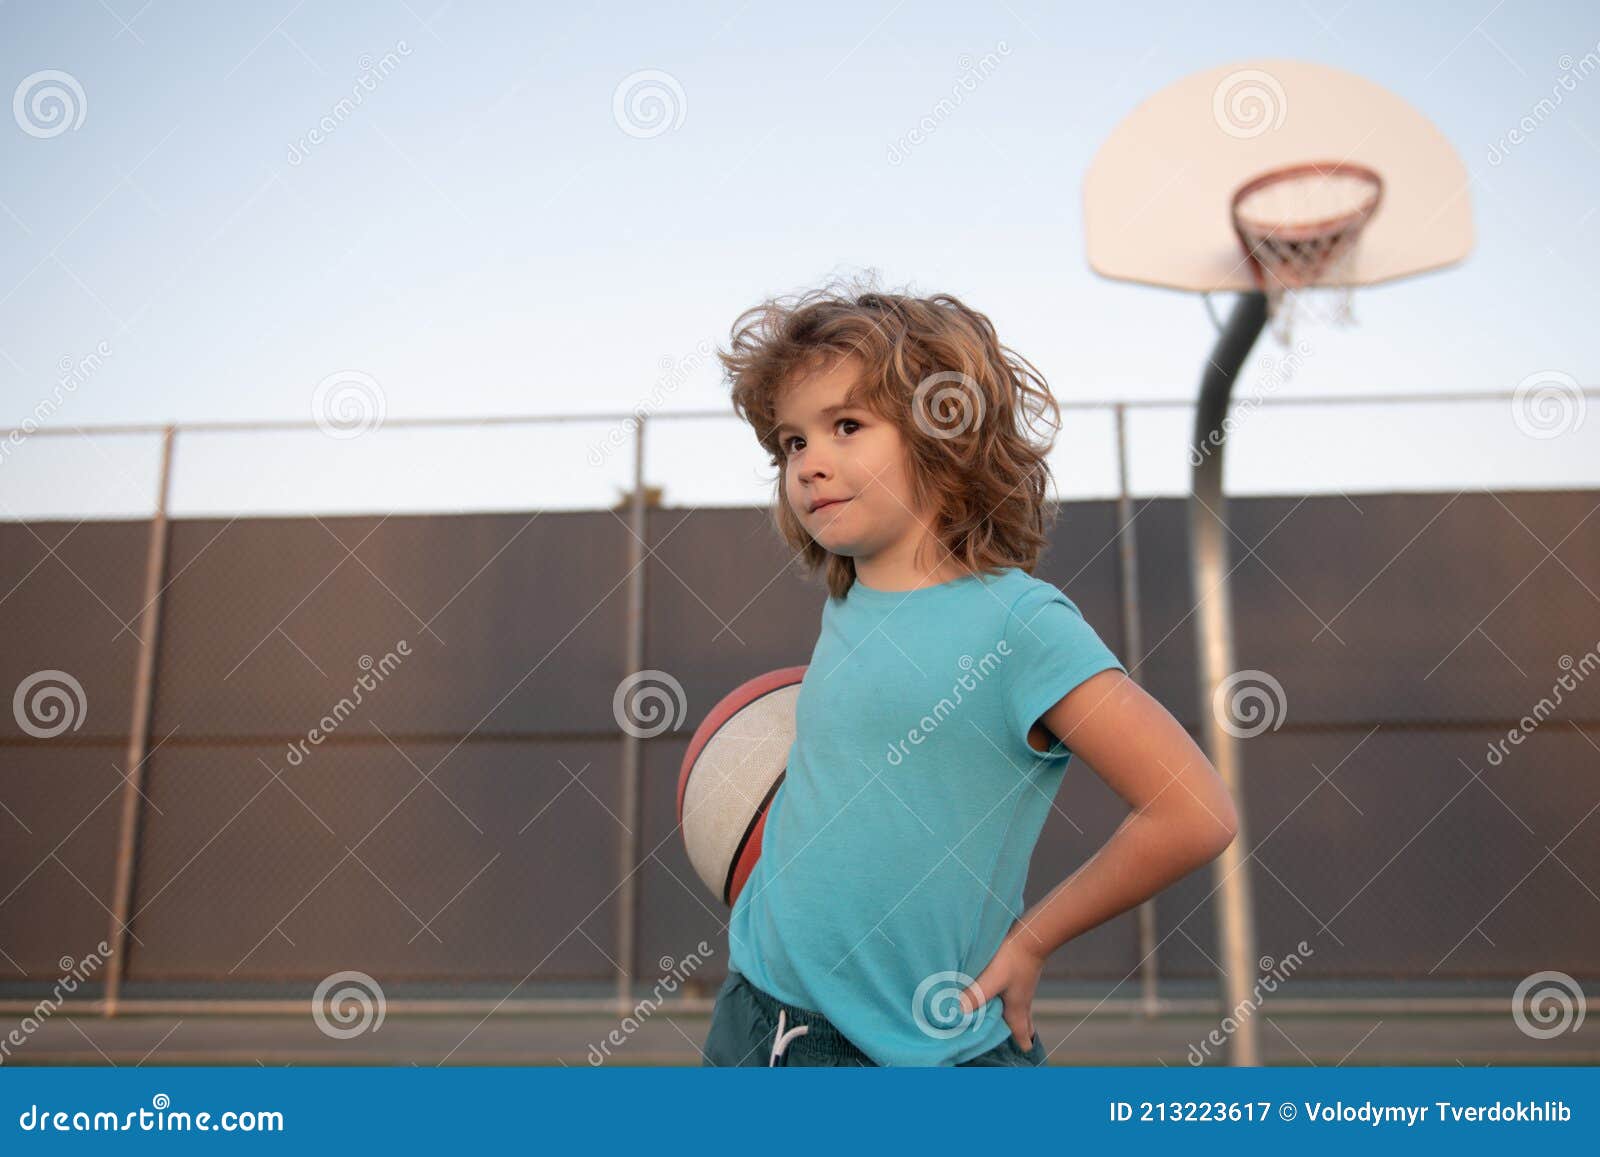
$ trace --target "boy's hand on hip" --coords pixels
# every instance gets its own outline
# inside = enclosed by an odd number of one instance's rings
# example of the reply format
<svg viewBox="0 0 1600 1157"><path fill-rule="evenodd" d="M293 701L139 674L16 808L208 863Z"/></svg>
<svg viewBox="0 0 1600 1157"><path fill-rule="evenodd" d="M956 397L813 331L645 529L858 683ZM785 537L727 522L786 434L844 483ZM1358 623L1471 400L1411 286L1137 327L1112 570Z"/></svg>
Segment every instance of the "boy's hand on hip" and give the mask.
<svg viewBox="0 0 1600 1157"><path fill-rule="evenodd" d="M1022 940L1014 936L1007 936L990 962L971 985L962 992L960 999L963 1013L973 1012L995 997L1001 997L1004 1018L1023 1051L1031 1050L1033 1031L1031 1007L1045 958L1026 948Z"/></svg>

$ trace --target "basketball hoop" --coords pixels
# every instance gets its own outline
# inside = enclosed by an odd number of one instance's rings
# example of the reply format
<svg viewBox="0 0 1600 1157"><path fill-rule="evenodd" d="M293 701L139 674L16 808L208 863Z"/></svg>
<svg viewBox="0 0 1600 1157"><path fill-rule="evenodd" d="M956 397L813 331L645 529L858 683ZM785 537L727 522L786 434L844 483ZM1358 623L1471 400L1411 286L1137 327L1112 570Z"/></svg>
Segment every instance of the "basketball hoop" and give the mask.
<svg viewBox="0 0 1600 1157"><path fill-rule="evenodd" d="M1308 303L1308 292L1326 288L1336 290L1333 320L1342 325L1352 322L1350 301L1355 283L1347 272L1362 231L1382 201L1383 181L1376 171L1361 165L1342 162L1315 162L1285 166L1264 172L1244 184L1233 194L1231 210L1234 228L1259 287L1265 293L1275 335L1282 344L1289 344L1295 315Z"/></svg>

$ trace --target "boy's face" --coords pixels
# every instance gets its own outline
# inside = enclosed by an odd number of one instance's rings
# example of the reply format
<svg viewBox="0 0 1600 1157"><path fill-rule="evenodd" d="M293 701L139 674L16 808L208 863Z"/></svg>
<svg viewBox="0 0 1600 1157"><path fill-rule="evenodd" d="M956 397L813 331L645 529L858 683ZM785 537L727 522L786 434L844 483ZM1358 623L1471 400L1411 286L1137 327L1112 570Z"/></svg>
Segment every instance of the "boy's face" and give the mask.
<svg viewBox="0 0 1600 1157"><path fill-rule="evenodd" d="M845 405L845 396L862 368L858 358L844 357L807 372L802 371L789 382L776 407L779 442L783 455L785 499L801 524L827 551L861 560L877 556L898 557L927 535L915 511L904 439L893 423L862 406Z"/></svg>

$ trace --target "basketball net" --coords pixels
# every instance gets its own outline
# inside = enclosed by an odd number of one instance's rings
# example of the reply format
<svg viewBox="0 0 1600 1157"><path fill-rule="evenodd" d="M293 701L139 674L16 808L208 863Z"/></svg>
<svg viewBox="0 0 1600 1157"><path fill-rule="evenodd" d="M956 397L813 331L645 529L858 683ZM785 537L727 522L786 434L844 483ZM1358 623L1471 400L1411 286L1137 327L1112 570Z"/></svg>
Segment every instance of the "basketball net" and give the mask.
<svg viewBox="0 0 1600 1157"><path fill-rule="evenodd" d="M1319 285L1289 286L1279 282L1271 282L1265 289L1271 333L1280 344L1286 347L1292 344L1294 326L1299 319L1306 318L1317 324L1331 323L1340 328L1350 327L1355 321L1352 305L1355 287L1348 285ZM1327 267L1334 276L1349 267L1354 247L1350 247Z"/></svg>
<svg viewBox="0 0 1600 1157"><path fill-rule="evenodd" d="M1351 267L1361 233L1381 200L1383 184L1377 172L1363 166L1339 162L1317 162L1283 167L1258 175L1235 192L1232 204L1233 225L1259 286L1265 294L1274 337L1286 347L1290 343L1295 322L1302 316L1346 326L1353 323Z"/></svg>

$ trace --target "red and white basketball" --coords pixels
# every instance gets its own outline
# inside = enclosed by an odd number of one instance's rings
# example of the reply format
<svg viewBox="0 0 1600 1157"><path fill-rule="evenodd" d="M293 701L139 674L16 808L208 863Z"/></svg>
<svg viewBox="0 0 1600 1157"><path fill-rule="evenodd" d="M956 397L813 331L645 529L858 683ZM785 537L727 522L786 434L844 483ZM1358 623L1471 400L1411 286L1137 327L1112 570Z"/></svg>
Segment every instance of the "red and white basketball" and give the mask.
<svg viewBox="0 0 1600 1157"><path fill-rule="evenodd" d="M692 866L707 887L731 908L759 857L768 808L784 776L796 732L795 706L806 666L774 670L742 684L718 702L694 733L681 768L677 799L677 816Z"/></svg>

